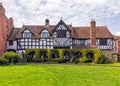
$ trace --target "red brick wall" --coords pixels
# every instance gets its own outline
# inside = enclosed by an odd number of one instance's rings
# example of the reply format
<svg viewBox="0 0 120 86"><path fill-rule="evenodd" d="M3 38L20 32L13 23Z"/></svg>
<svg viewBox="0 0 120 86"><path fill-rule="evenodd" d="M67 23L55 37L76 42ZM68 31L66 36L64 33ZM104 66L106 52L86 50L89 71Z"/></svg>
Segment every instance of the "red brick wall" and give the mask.
<svg viewBox="0 0 120 86"><path fill-rule="evenodd" d="M114 42L114 52L120 54L120 39L115 39Z"/></svg>
<svg viewBox="0 0 120 86"><path fill-rule="evenodd" d="M114 53L118 53L117 47L118 49L117 41L118 41L115 37L114 42L114 47L113 45L114 50Z"/></svg>
<svg viewBox="0 0 120 86"><path fill-rule="evenodd" d="M9 34L13 26L13 22L11 18L9 19L7 18L5 14L5 10L3 6L1 4L0 6L0 56L6 51L6 47L7 43L6 45L7 41L7 37Z"/></svg>
<svg viewBox="0 0 120 86"><path fill-rule="evenodd" d="M120 40L118 40L118 54L120 54Z"/></svg>

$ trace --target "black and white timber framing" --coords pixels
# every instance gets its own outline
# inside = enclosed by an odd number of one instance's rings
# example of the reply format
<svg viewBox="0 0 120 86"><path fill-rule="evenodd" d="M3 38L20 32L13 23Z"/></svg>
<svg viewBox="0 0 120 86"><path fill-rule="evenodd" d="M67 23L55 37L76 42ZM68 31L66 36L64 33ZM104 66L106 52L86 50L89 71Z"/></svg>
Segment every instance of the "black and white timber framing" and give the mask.
<svg viewBox="0 0 120 86"><path fill-rule="evenodd" d="M33 38L31 37L35 34L33 33L28 29L30 28L26 28L21 34L22 34L22 38L18 38L13 41L13 43L8 43L10 42L12 41L8 41L7 44L8 49L11 48L13 48L17 50L24 50L28 49L41 48L46 49L46 48L50 49L57 48L66 48L70 49L71 48L75 45L84 46L90 46L91 42L90 44L90 38L76 38L72 37L71 30L61 19L58 24L53 28L52 33L52 34L46 29L48 28L42 28L44 29L40 32L39 37L40 38ZM107 49L112 50L113 48L113 39L111 38L96 38L96 45L98 48L103 50ZM47 25L48 27L50 26L48 25ZM12 44L14 45L11 45Z"/></svg>

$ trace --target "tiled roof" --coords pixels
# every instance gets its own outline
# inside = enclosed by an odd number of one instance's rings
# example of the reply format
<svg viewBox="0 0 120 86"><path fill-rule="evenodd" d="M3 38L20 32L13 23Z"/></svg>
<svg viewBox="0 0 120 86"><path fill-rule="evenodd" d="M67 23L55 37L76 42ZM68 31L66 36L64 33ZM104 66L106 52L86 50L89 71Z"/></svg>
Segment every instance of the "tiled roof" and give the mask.
<svg viewBox="0 0 120 86"><path fill-rule="evenodd" d="M96 29L96 38L114 38L114 37L111 33L106 26L97 26Z"/></svg>
<svg viewBox="0 0 120 86"><path fill-rule="evenodd" d="M90 38L90 27L73 27L74 34L75 38ZM97 26L96 29L96 38L114 38L114 37L110 32L106 26Z"/></svg>
<svg viewBox="0 0 120 86"><path fill-rule="evenodd" d="M22 33L26 28L30 30L33 34L33 37L31 38L40 38L40 32L44 29L47 29L52 35L52 30L54 29L55 25L51 25L47 28L44 26L46 25L23 25L23 27L18 29L13 29L11 32L11 33L8 38L10 40L14 38L22 38ZM72 25L67 25L67 26L71 31L71 37L74 38L87 39L85 38L89 39L90 37L90 27L84 26L86 27L72 27ZM96 29L96 38L114 38L114 37L107 28L106 26L97 26Z"/></svg>
<svg viewBox="0 0 120 86"><path fill-rule="evenodd" d="M8 40L15 40L16 34L19 32L20 28L13 28L10 33L7 39Z"/></svg>
<svg viewBox="0 0 120 86"><path fill-rule="evenodd" d="M73 27L74 38L84 38L82 39L86 38L90 38L90 28L88 27Z"/></svg>
<svg viewBox="0 0 120 86"><path fill-rule="evenodd" d="M20 30L16 36L16 38L22 38L22 34L21 33L26 29L30 30L34 35L33 34L33 38L39 38L40 36L40 32L44 29L46 29L51 33L54 26L52 25L48 27L50 28L47 28L43 25L40 26L36 25L37 26L33 25L24 25Z"/></svg>
<svg viewBox="0 0 120 86"><path fill-rule="evenodd" d="M49 27L45 27L45 25L40 25L42 26L36 25L24 25L19 31L15 38L22 38L22 34L21 33L26 29L30 30L34 35L33 34L33 38L40 38L40 33L43 29L47 29L52 35L52 30L54 29L55 25L50 25ZM71 25L67 25L67 26L71 31L72 29ZM73 34L73 33L72 32L72 34Z"/></svg>
<svg viewBox="0 0 120 86"><path fill-rule="evenodd" d="M120 36L115 36L114 35L115 39L120 40Z"/></svg>

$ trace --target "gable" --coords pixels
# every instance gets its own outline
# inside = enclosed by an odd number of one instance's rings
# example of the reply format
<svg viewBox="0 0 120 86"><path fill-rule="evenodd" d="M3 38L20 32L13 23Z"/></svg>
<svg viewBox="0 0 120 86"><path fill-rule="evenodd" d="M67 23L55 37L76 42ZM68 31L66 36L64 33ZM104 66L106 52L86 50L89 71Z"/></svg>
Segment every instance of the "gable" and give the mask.
<svg viewBox="0 0 120 86"><path fill-rule="evenodd" d="M67 28L62 24L61 24L55 29L58 30L67 30Z"/></svg>
<svg viewBox="0 0 120 86"><path fill-rule="evenodd" d="M42 38L48 38L50 35L49 31L45 29L41 31L40 36Z"/></svg>
<svg viewBox="0 0 120 86"><path fill-rule="evenodd" d="M24 33L31 33L31 31L27 29L22 32Z"/></svg>
<svg viewBox="0 0 120 86"><path fill-rule="evenodd" d="M49 33L49 31L45 29L44 29L39 33L45 33L43 32L48 33Z"/></svg>
<svg viewBox="0 0 120 86"><path fill-rule="evenodd" d="M67 27L67 25L61 20L60 20L57 25L56 25L52 31L53 32L59 30L69 30L70 31L69 27Z"/></svg>
<svg viewBox="0 0 120 86"><path fill-rule="evenodd" d="M28 29L25 29L22 33L22 37L25 38L31 38L33 33Z"/></svg>

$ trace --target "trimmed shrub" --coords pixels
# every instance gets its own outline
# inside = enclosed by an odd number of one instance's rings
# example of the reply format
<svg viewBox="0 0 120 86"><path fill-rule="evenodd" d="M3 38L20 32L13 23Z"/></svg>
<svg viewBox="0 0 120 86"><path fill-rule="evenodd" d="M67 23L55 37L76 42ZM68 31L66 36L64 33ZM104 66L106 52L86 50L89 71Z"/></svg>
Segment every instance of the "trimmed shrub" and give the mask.
<svg viewBox="0 0 120 86"><path fill-rule="evenodd" d="M50 60L49 51L49 49L39 49L39 55L37 56L40 56L36 58L39 59L39 62L46 62Z"/></svg>
<svg viewBox="0 0 120 86"><path fill-rule="evenodd" d="M86 52L87 62L93 62L95 57L94 54L96 53L92 50L87 50Z"/></svg>
<svg viewBox="0 0 120 86"><path fill-rule="evenodd" d="M35 59L35 51L32 51L28 53L29 57L28 55L27 62L31 62L34 57Z"/></svg>
<svg viewBox="0 0 120 86"><path fill-rule="evenodd" d="M10 63L18 63L20 58L20 55L18 53L12 52L6 52L3 56L3 58L7 59L9 62Z"/></svg>
<svg viewBox="0 0 120 86"><path fill-rule="evenodd" d="M66 49L68 50L63 50L63 59L67 61L70 59L71 52L69 51L71 50Z"/></svg>
<svg viewBox="0 0 120 86"><path fill-rule="evenodd" d="M101 64L105 64L109 62L108 56L107 58L105 55L102 55L102 56L98 58L98 62L96 63Z"/></svg>
<svg viewBox="0 0 120 86"><path fill-rule="evenodd" d="M32 59L36 57L37 57L36 54L37 49L27 49L25 52L25 61L30 62L32 62Z"/></svg>
<svg viewBox="0 0 120 86"><path fill-rule="evenodd" d="M25 53L27 61L28 62L45 62L50 60L49 56L50 50L48 49L27 49Z"/></svg>
<svg viewBox="0 0 120 86"><path fill-rule="evenodd" d="M87 57L83 57L78 60L80 63L84 63L88 61L88 58Z"/></svg>
<svg viewBox="0 0 120 86"><path fill-rule="evenodd" d="M78 61L83 63L83 62L93 62L93 63L107 63L107 61L106 62L104 58L109 59L102 54L101 50L99 50L98 48L93 48L93 49L81 49L81 52L82 52L82 57L78 59ZM101 59L104 59L104 60L101 60ZM105 61L105 62L102 62L102 61ZM104 58L103 58L104 57Z"/></svg>
<svg viewBox="0 0 120 86"><path fill-rule="evenodd" d="M78 58L78 62L83 63L87 62L88 60L86 56L87 52L86 53L86 49L82 49L80 50L82 53L82 57L80 58Z"/></svg>
<svg viewBox="0 0 120 86"><path fill-rule="evenodd" d="M92 48L94 49L27 49L25 53L27 60L27 61L32 62L30 61L35 62L45 62L50 61L62 63L60 62L72 62L76 63L80 62L84 63L82 62L88 62L101 63L105 63L108 61L106 60L105 62L105 59L108 59L104 57L106 56L103 56L102 52L97 48Z"/></svg>
<svg viewBox="0 0 120 86"><path fill-rule="evenodd" d="M27 49L25 52L25 58L27 62L32 62L34 60L32 59L38 57L38 53L37 55L38 49Z"/></svg>
<svg viewBox="0 0 120 86"><path fill-rule="evenodd" d="M48 53L47 49L39 49L39 58L48 58Z"/></svg>
<svg viewBox="0 0 120 86"><path fill-rule="evenodd" d="M74 53L74 56L77 58L82 58L82 52L80 50L76 50Z"/></svg>
<svg viewBox="0 0 120 86"><path fill-rule="evenodd" d="M52 59L56 58L60 58L60 55L58 50L52 49L51 52L50 56L51 54L51 58L54 58Z"/></svg>
<svg viewBox="0 0 120 86"><path fill-rule="evenodd" d="M76 63L80 62L78 61L83 58L83 54L81 50L75 49L73 51L73 57L71 58L73 58L72 62Z"/></svg>
<svg viewBox="0 0 120 86"><path fill-rule="evenodd" d="M60 63L63 62L63 49L51 49L50 52L50 59L51 61Z"/></svg>
<svg viewBox="0 0 120 86"><path fill-rule="evenodd" d="M32 62L45 62L49 61L48 58L32 58Z"/></svg>

